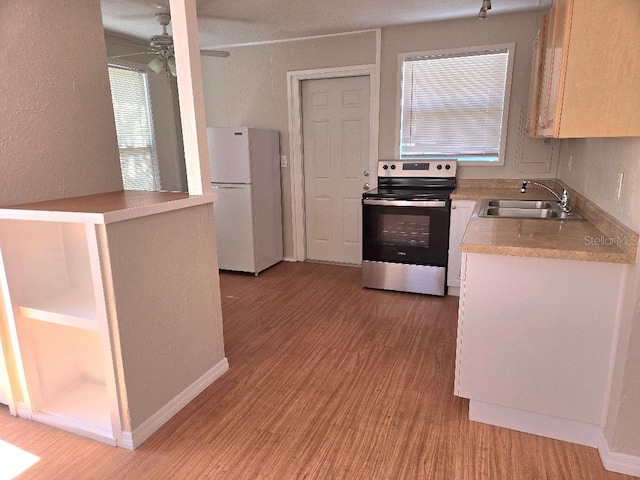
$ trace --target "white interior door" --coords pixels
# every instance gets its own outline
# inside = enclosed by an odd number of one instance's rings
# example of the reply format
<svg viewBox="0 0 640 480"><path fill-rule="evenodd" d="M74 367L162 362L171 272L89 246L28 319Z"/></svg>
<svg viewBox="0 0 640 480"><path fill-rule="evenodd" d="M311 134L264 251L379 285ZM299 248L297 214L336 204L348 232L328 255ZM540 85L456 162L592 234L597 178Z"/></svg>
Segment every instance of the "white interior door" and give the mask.
<svg viewBox="0 0 640 480"><path fill-rule="evenodd" d="M351 77L311 80L302 81L302 109L305 204L306 254L307 259L352 264L361 264L361 193L369 188L364 185L369 182L370 92L368 76Z"/></svg>

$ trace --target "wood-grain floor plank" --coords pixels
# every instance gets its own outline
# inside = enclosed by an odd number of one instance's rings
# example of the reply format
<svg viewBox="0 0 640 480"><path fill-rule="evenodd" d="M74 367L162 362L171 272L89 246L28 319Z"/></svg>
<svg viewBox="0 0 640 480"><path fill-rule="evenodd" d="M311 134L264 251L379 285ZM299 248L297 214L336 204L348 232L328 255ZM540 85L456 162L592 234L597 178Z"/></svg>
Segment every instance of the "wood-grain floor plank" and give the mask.
<svg viewBox="0 0 640 480"><path fill-rule="evenodd" d="M468 421L466 401L453 395L457 310L457 297L442 298L363 289L360 285L360 269L309 263L282 263L257 276L227 273L221 275L225 344L231 369L134 452L110 447L41 425L10 417L5 409L0 411L0 438L37 455L42 459L19 478L28 479L206 479L263 480L314 479L418 479L453 480L498 479L601 480L632 478L604 471L596 450Z"/></svg>

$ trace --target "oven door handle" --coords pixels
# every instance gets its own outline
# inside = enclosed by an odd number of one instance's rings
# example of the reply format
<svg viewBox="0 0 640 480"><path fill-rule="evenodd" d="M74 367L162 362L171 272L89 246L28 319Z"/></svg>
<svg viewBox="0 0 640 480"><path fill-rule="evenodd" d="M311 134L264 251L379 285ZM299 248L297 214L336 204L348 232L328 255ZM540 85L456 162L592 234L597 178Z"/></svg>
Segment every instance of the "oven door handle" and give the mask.
<svg viewBox="0 0 640 480"><path fill-rule="evenodd" d="M364 199L363 202L364 205L392 206L407 207L419 207L432 208L447 207L447 200L426 200L422 201L416 200L417 201L409 200L388 200L368 199Z"/></svg>

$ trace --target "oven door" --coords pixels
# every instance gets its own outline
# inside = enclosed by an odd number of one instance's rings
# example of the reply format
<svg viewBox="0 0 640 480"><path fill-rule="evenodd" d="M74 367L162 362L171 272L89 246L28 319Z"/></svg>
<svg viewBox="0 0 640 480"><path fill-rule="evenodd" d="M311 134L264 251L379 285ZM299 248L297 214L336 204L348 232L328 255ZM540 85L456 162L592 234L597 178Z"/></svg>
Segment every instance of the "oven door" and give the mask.
<svg viewBox="0 0 640 480"><path fill-rule="evenodd" d="M365 199L363 201L363 260L370 261L447 267L450 215L450 200L405 200Z"/></svg>

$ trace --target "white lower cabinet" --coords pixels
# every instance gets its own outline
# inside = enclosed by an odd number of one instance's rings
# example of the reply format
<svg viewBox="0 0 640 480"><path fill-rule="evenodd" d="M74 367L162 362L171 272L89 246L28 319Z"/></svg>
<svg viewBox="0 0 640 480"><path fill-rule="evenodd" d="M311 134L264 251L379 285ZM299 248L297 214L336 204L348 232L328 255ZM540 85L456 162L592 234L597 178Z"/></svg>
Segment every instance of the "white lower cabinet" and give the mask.
<svg viewBox="0 0 640 480"><path fill-rule="evenodd" d="M459 294L461 266L461 255L460 244L474 209L476 201L472 200L453 200L451 210L449 246L447 280L447 285L449 288L449 294L455 295Z"/></svg>
<svg viewBox="0 0 640 480"><path fill-rule="evenodd" d="M465 253L463 262L465 266L461 291L457 343L455 394L470 399L470 418L476 420L541 435L593 446L597 442L604 420L612 354L618 320L617 303L625 266L618 264Z"/></svg>

